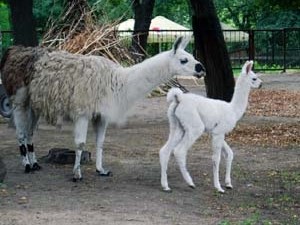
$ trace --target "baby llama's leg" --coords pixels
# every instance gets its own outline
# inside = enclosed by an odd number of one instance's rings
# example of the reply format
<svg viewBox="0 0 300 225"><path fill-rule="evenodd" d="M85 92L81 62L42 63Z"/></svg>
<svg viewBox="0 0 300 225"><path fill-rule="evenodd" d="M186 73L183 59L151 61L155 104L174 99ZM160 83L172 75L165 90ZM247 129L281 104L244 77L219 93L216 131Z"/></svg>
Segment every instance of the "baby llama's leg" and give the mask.
<svg viewBox="0 0 300 225"><path fill-rule="evenodd" d="M16 127L16 134L19 144L20 153L22 158L22 163L25 168L25 173L29 173L31 169L29 158L27 152L26 144L27 140L26 141L27 136L28 120L27 113L25 107L18 105L17 105L14 110L13 113L14 122Z"/></svg>
<svg viewBox="0 0 300 225"><path fill-rule="evenodd" d="M196 115L191 117L189 116L184 117L185 119L190 120L190 118L193 118L193 121L189 121L193 123L194 124L188 126L187 123L182 123L184 121L180 120L180 122L181 122L183 126L184 134L181 140L176 147L174 151L174 154L180 168L180 170L184 179L190 187L194 188L195 186L186 166L186 160L187 152L197 139L201 136L204 131L204 125L198 115Z"/></svg>
<svg viewBox="0 0 300 225"><path fill-rule="evenodd" d="M76 149L76 157L74 166L73 171L74 175L73 180L75 182L82 179L80 164L81 159L82 151L85 150L86 140L88 128L88 118L84 116L81 116L76 120L75 125L74 133Z"/></svg>
<svg viewBox="0 0 300 225"><path fill-rule="evenodd" d="M110 171L103 168L103 161L102 163L103 157L103 146L106 132L107 126L108 125L105 119L99 115L95 119L94 117L93 123L94 129L96 133L96 172L101 176L110 176L111 174L111 172Z"/></svg>
<svg viewBox="0 0 300 225"><path fill-rule="evenodd" d="M34 151L33 140L32 141L34 131L36 128L39 117L39 116L36 115L32 109L30 109L28 113L28 119L29 123L28 132L27 143L28 155L32 170L40 170L41 168L41 167L37 162L36 156Z"/></svg>
<svg viewBox="0 0 300 225"><path fill-rule="evenodd" d="M168 160L169 162L170 155L176 146L180 141L183 135L183 131L179 125L177 119L173 117L169 117L170 127L170 132L168 140L165 145L161 148L159 156L160 156L161 174L161 183L163 190L168 192L172 190L168 186L167 176Z"/></svg>
<svg viewBox="0 0 300 225"><path fill-rule="evenodd" d="M212 144L213 154L212 158L213 164L213 171L214 187L219 191L217 192L223 193L225 192L221 187L219 179L219 168L221 156L221 151L223 146L224 140L224 134L219 134L217 135L213 134L212 137Z"/></svg>
<svg viewBox="0 0 300 225"><path fill-rule="evenodd" d="M232 189L231 178L231 168L233 157L233 152L228 144L224 141L222 150L224 158L225 158L226 162L226 169L225 180L225 184L226 188L231 189Z"/></svg>

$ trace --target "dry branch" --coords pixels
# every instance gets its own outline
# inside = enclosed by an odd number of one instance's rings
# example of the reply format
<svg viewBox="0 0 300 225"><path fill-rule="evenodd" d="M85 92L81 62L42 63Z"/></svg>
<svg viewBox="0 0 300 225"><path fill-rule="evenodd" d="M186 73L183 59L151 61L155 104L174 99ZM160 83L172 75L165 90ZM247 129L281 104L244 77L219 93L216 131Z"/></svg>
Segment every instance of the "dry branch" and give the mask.
<svg viewBox="0 0 300 225"><path fill-rule="evenodd" d="M49 22L49 27L43 37L41 46L49 47L60 50L64 50L75 54L94 55L98 55L106 57L117 63L130 65L134 63L130 52L125 48L121 46L122 38L118 37L115 28L119 21L114 22L114 23L98 25L92 10L88 6L85 0L80 0L81 7L78 7L75 2L67 7L60 19L56 20L56 22Z"/></svg>

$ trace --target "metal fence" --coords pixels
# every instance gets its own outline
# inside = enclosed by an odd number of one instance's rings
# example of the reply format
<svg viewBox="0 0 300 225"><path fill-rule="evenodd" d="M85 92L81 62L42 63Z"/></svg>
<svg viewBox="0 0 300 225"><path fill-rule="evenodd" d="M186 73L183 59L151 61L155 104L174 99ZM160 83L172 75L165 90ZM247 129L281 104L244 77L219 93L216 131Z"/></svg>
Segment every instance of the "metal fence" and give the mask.
<svg viewBox="0 0 300 225"><path fill-rule="evenodd" d="M300 69L300 28L287 28L285 29L259 30L223 30L224 39L226 43L227 49L229 54L233 69L239 69L243 65L244 61L250 59L255 61L255 70L278 70L285 71L288 69ZM154 31L149 31L147 51L150 56L158 53L158 52L170 49L174 40L179 36L191 36L192 40L188 47L188 51L192 52L193 48L193 39L191 30L156 30ZM1 31L0 36L0 55L8 46L12 45L12 31ZM131 39L132 31L117 31L119 36L122 40L124 47L129 47L131 44Z"/></svg>

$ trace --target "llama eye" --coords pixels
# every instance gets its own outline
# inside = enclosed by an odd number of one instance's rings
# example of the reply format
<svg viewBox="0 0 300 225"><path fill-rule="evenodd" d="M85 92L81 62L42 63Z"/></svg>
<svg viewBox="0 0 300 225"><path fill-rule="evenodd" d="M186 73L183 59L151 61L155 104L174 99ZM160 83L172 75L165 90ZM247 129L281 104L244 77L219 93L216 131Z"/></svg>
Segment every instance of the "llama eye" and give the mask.
<svg viewBox="0 0 300 225"><path fill-rule="evenodd" d="M188 61L188 59L186 58L182 59L180 59L180 63L182 64L186 64Z"/></svg>
<svg viewBox="0 0 300 225"><path fill-rule="evenodd" d="M258 79L256 78L252 78L253 81L256 81Z"/></svg>

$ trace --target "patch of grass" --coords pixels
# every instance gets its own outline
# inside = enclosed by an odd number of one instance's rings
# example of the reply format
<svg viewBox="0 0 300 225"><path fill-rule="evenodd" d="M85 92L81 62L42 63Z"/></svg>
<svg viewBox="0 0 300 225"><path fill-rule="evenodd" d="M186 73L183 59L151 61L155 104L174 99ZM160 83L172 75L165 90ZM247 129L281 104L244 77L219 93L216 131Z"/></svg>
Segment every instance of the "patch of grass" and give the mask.
<svg viewBox="0 0 300 225"><path fill-rule="evenodd" d="M269 220L262 219L260 213L256 212L255 212L248 218L244 219L240 221L235 221L235 222L228 220L224 220L217 224L220 225L255 225L259 224L264 225L272 225L273 223Z"/></svg>

